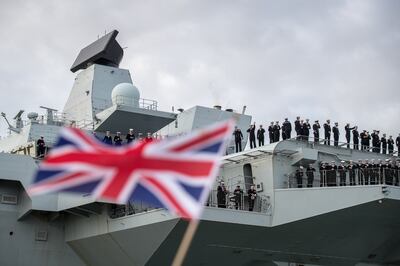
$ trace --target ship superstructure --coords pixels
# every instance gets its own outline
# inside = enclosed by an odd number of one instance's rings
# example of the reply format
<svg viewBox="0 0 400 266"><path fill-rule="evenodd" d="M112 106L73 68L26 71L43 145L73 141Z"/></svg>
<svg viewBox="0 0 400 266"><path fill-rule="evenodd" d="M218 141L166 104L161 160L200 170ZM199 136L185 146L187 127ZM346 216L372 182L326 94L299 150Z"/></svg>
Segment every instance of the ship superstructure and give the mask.
<svg viewBox="0 0 400 266"><path fill-rule="evenodd" d="M187 224L164 210L155 208L143 202L133 202L127 205L117 205L95 201L89 194L71 195L62 193L45 196L29 197L26 192L38 164L36 141L43 135L49 150L55 141L59 129L64 126L81 128L102 138L106 131L126 133L131 127L137 136L149 133L156 137L163 137L182 134L214 122L234 117L244 136L242 146L246 147L247 137L246 130L251 123L251 116L227 108L195 106L177 113L160 111L156 101L141 98L139 89L133 85L130 71L118 68L123 56L123 50L116 40L117 31L113 31L83 49L70 69L78 74L62 113L45 106L46 114L28 113L28 121L23 121L22 112L15 117L15 124L10 124L10 135L0 141L0 265L170 265ZM345 162L370 159L393 160L392 156L332 146L296 139L295 138L236 153L232 142L228 148L214 188L224 182L228 191L225 208L218 208L217 192L212 190L197 233L184 265L286 265L290 264L331 265L400 265L400 188L396 179L389 183L383 173L379 172L375 183L366 185L360 178L352 185L348 175L341 187L338 175L336 186L326 186L325 173L317 170L310 187L299 187L293 173L301 166L312 165L318 169L321 161ZM247 191L252 185L257 189L257 195L253 212L248 210L249 197ZM238 185L243 191L240 197L241 205L238 209L232 192Z"/></svg>

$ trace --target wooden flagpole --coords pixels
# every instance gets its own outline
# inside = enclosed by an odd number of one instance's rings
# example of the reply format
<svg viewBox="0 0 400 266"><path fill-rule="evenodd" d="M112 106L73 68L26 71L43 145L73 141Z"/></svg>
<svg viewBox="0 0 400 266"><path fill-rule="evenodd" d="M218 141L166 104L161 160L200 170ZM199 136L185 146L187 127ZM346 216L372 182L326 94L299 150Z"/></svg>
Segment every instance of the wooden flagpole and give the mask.
<svg viewBox="0 0 400 266"><path fill-rule="evenodd" d="M182 240L173 261L172 266L181 266L186 256L188 249L189 248L192 241L193 237L196 232L198 227L199 221L198 219L191 219L189 223L186 230Z"/></svg>

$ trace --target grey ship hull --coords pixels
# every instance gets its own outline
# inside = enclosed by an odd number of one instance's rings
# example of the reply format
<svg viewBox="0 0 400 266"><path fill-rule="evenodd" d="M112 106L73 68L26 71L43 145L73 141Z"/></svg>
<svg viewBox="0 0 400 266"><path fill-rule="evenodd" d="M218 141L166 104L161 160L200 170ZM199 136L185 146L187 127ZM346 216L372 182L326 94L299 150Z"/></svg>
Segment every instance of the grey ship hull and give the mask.
<svg viewBox="0 0 400 266"><path fill-rule="evenodd" d="M385 199L381 201L375 201L277 226L267 227L262 225L266 219L265 214L208 208L205 212L206 219L201 222L186 259L185 265L268 265L276 261L292 262L322 265L355 265L361 262L382 265L400 265L400 216L398 212L400 205L398 200ZM132 221L138 218L134 215L116 219L111 222L109 233L81 239L66 241L80 256L85 262L91 265L110 265L114 262L118 265L136 265L144 263L148 265L170 265L188 222L171 218L164 221L144 224L127 229L115 230L117 228L128 227ZM147 220L146 216L154 216L157 210L152 213L139 214L143 219ZM143 246L145 247L147 254L142 253ZM225 222L221 221L220 217L224 217Z"/></svg>

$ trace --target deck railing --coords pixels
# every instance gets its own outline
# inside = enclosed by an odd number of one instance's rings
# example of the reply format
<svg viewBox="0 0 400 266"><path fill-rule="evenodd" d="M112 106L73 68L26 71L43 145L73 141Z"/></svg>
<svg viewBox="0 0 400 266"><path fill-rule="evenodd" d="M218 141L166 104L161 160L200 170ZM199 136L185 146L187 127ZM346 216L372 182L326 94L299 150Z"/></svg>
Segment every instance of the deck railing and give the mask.
<svg viewBox="0 0 400 266"><path fill-rule="evenodd" d="M360 168L362 169L344 170L318 170L314 172L304 171L301 177L296 176L296 173L293 173L288 176L287 187L290 188L315 187L338 186L372 185L377 185L381 184L399 186L399 182L400 170L389 168Z"/></svg>

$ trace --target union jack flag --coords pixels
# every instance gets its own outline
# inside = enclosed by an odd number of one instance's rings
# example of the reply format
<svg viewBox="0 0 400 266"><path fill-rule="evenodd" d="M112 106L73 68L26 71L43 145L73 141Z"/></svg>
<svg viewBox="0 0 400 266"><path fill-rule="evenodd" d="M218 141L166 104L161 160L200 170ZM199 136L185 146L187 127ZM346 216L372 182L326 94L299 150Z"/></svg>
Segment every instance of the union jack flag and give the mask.
<svg viewBox="0 0 400 266"><path fill-rule="evenodd" d="M167 209L180 216L189 219L198 218L201 213L204 204L219 168L220 158L232 133L233 127L233 121L227 121L196 131L184 136L149 142L139 141L124 146L114 147L102 143L92 136L76 128L66 128L62 129L57 143L40 165L33 184L27 192L31 195L44 194L65 191L83 193L91 193L98 199L119 204L124 204L130 201L142 200Z"/></svg>

